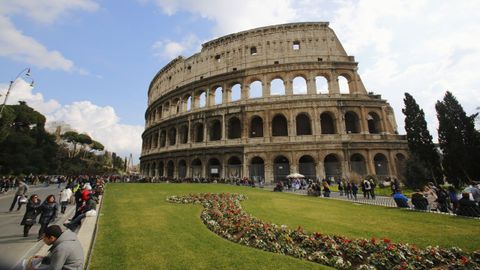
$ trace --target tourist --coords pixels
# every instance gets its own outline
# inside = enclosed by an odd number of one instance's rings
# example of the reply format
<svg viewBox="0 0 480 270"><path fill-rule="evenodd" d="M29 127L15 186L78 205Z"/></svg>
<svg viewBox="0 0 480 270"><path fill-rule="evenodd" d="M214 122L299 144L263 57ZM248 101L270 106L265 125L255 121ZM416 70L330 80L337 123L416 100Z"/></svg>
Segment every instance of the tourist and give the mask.
<svg viewBox="0 0 480 270"><path fill-rule="evenodd" d="M344 190L344 186L341 180L338 181L338 185L339 195L342 196L343 196Z"/></svg>
<svg viewBox="0 0 480 270"><path fill-rule="evenodd" d="M376 184L374 180L374 179L371 178L369 181L370 185L370 195L372 199L375 199L375 192Z"/></svg>
<svg viewBox="0 0 480 270"><path fill-rule="evenodd" d="M19 181L19 185L13 198L13 200L9 210L11 212L15 206L15 205L20 198L23 197L24 197L28 190L28 186L22 181ZM21 207L22 203L18 203L18 206L16 210L19 211Z"/></svg>
<svg viewBox="0 0 480 270"><path fill-rule="evenodd" d="M357 200L358 186L357 187L356 183L352 183L352 194L354 198L354 200Z"/></svg>
<svg viewBox="0 0 480 270"><path fill-rule="evenodd" d="M67 187L60 192L60 196L61 213L64 214L67 206L68 204L69 198L70 200L69 196L71 193L70 189Z"/></svg>
<svg viewBox="0 0 480 270"><path fill-rule="evenodd" d="M326 197L330 197L330 190L329 186L328 181L324 180L326 181L322 181L323 191L323 196Z"/></svg>
<svg viewBox="0 0 480 270"><path fill-rule="evenodd" d="M32 195L31 195L26 205L26 211L22 220L20 224L24 226L23 235L25 237L27 237L31 228L36 222L37 215L39 214L39 208L41 204L41 202L37 195L38 194L34 194Z"/></svg>
<svg viewBox="0 0 480 270"><path fill-rule="evenodd" d="M345 191L347 198L347 199L351 199L353 198L352 193L352 184L349 182L348 181L345 187Z"/></svg>
<svg viewBox="0 0 480 270"><path fill-rule="evenodd" d="M418 188L416 191L416 192L413 193L411 197L412 201L412 205L413 204L415 209L420 210L425 210L425 212L428 208L428 201L425 197L423 193L422 194Z"/></svg>
<svg viewBox="0 0 480 270"><path fill-rule="evenodd" d="M438 210L441 212L448 213L449 209L451 208L448 199L448 194L440 185L437 190L437 198Z"/></svg>
<svg viewBox="0 0 480 270"><path fill-rule="evenodd" d="M464 192L463 194L462 192L462 197L459 201L459 206L457 211L457 215L463 216L480 217L480 210L479 208L474 201L470 200L470 194L466 192Z"/></svg>
<svg viewBox="0 0 480 270"><path fill-rule="evenodd" d="M408 204L408 199L405 195L400 192L400 190L397 190L393 196L393 198L395 202L399 208L410 208L410 206Z"/></svg>
<svg viewBox="0 0 480 270"><path fill-rule="evenodd" d="M273 191L276 192L283 192L284 186L283 187L283 183L282 181L278 181Z"/></svg>
<svg viewBox="0 0 480 270"><path fill-rule="evenodd" d="M29 262L26 269L35 269L34 266L37 265L38 269L54 269L83 270L83 260L84 258L83 249L75 233L68 230L62 231L59 225L50 225L45 231L43 238L44 243L51 246L48 255L44 257L40 256L34 256Z"/></svg>
<svg viewBox="0 0 480 270"><path fill-rule="evenodd" d="M96 204L95 199L92 194L89 199L87 201L81 208L78 213L79 213L77 216L72 219L70 223L66 223L63 225L72 231L75 231L78 226L80 225L82 220L87 216L88 216L90 211L93 211L89 214L92 215L96 215Z"/></svg>
<svg viewBox="0 0 480 270"><path fill-rule="evenodd" d="M454 213L456 212L458 208L459 202L458 196L454 187L453 186L449 186L448 189L448 193L450 201L452 204L452 210Z"/></svg>
<svg viewBox="0 0 480 270"><path fill-rule="evenodd" d="M53 222L56 217L57 213L57 204L55 200L55 196L53 195L49 195L39 208L40 213L41 213L39 221L39 223L41 226L38 233L38 239L41 240L43 236L45 230L48 226L49 223Z"/></svg>
<svg viewBox="0 0 480 270"><path fill-rule="evenodd" d="M436 211L437 209L437 198L438 198L435 191L429 186L425 186L424 191L424 195L426 198L428 202L430 212L431 211Z"/></svg>
<svg viewBox="0 0 480 270"><path fill-rule="evenodd" d="M365 199L369 199L370 198L370 194L371 186L370 181L367 179L365 179L362 183L362 188L363 194Z"/></svg>

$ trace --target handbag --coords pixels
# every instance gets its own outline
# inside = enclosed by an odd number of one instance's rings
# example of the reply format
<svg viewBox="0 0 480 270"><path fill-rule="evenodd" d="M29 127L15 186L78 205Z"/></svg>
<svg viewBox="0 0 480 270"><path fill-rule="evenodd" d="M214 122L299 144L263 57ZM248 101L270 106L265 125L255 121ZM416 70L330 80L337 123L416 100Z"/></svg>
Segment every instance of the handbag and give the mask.
<svg viewBox="0 0 480 270"><path fill-rule="evenodd" d="M27 197L23 195L22 195L19 200L18 203L21 204L26 204L28 201Z"/></svg>

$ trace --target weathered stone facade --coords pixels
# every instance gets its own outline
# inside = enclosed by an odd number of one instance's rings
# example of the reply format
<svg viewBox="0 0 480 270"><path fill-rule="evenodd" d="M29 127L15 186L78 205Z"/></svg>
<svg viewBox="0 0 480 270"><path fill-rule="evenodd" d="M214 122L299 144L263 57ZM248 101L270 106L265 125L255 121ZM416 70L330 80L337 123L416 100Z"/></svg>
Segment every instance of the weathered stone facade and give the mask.
<svg viewBox="0 0 480 270"><path fill-rule="evenodd" d="M263 27L221 37L203 44L202 51L188 58L178 57L161 69L153 79L148 90L148 107L145 115L146 127L142 137L141 173L146 176L239 178L244 176L271 182L281 179L292 172L299 172L310 178L340 177L357 178L367 175L389 176L398 177L408 152L405 137L398 134L393 110L388 103L379 96L367 92L357 72L357 64L352 56L348 56L328 23L296 23ZM340 90L339 81L345 81L345 89Z"/></svg>

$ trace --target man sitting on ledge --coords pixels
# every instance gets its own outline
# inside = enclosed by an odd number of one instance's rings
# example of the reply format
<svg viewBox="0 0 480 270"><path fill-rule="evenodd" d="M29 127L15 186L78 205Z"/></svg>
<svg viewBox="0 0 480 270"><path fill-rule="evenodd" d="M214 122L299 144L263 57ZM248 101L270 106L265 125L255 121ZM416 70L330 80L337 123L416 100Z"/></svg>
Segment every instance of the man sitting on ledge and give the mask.
<svg viewBox="0 0 480 270"><path fill-rule="evenodd" d="M394 192L393 198L397 205L397 207L402 208L410 208L410 206L408 204L408 198L404 195L398 190Z"/></svg>

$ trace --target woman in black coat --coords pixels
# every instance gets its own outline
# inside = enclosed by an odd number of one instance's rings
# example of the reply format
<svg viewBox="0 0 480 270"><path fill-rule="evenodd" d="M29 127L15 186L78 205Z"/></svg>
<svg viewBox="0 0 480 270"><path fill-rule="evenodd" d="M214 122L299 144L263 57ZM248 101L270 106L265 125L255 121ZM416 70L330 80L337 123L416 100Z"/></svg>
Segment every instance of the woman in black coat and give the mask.
<svg viewBox="0 0 480 270"><path fill-rule="evenodd" d="M39 214L39 209L41 201L40 200L36 194L32 194L34 195L31 195L27 203L26 207L26 211L22 220L20 224L25 226L24 227L24 237L27 237L30 229L36 222L37 215Z"/></svg>
<svg viewBox="0 0 480 270"><path fill-rule="evenodd" d="M40 217L39 222L41 226L38 234L38 238L40 241L43 237L44 232L50 222L54 221L56 217L58 208L55 200L55 196L53 195L49 195L39 208L41 214Z"/></svg>

